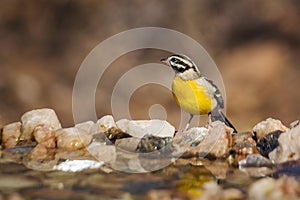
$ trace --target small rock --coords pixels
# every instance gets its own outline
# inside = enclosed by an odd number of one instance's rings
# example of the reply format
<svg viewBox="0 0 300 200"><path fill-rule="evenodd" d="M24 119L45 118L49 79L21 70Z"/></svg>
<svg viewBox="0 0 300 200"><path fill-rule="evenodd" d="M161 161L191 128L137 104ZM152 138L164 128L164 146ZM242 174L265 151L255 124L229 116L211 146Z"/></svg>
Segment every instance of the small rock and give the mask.
<svg viewBox="0 0 300 200"><path fill-rule="evenodd" d="M239 166L240 168L257 167L273 167L273 163L268 159L258 154L252 154L254 155L249 155L245 158L247 159L242 160L239 162Z"/></svg>
<svg viewBox="0 0 300 200"><path fill-rule="evenodd" d="M116 123L118 127L118 128L134 137L141 138L142 138L146 135L150 135L158 137L173 137L175 132L175 128L166 121L162 120L156 120L158 119L152 120L131 120L124 119L120 120Z"/></svg>
<svg viewBox="0 0 300 200"><path fill-rule="evenodd" d="M253 183L250 187L248 191L249 197L249 199L270 199L274 200L291 199L299 199L300 193L300 184L292 177L284 176L278 179L267 178L261 179Z"/></svg>
<svg viewBox="0 0 300 200"><path fill-rule="evenodd" d="M47 125L42 125L44 126L38 126L34 129L33 134L33 135L35 139L39 144L43 144L46 148L55 148L56 146L56 141L55 132L52 128Z"/></svg>
<svg viewBox="0 0 300 200"><path fill-rule="evenodd" d="M121 129L113 127L109 129L105 132L104 133L107 138L113 143L115 143L115 142L117 139L128 138L132 136L124 132Z"/></svg>
<svg viewBox="0 0 300 200"><path fill-rule="evenodd" d="M126 151L133 152L135 152L141 140L140 138L130 137L131 138L127 138L117 139L115 142L116 147Z"/></svg>
<svg viewBox="0 0 300 200"><path fill-rule="evenodd" d="M281 135L282 131L278 130L277 131L270 133L266 135L258 141L257 146L256 144L258 151L259 149L260 154L268 158L269 153L272 151L279 145L278 140L279 136Z"/></svg>
<svg viewBox="0 0 300 200"><path fill-rule="evenodd" d="M91 133L91 130L95 124L93 121L88 121L86 122L80 123L75 125L76 128L81 129L87 132L87 133Z"/></svg>
<svg viewBox="0 0 300 200"><path fill-rule="evenodd" d="M203 127L194 127L186 131L178 131L173 139L173 144L182 145L192 146L196 146L205 138L208 133L208 129Z"/></svg>
<svg viewBox="0 0 300 200"><path fill-rule="evenodd" d="M92 135L81 129L75 128L77 127L73 127L71 128L65 128L58 130L55 132L57 140L57 147L69 150L75 150L80 149L89 145L92 139Z"/></svg>
<svg viewBox="0 0 300 200"><path fill-rule="evenodd" d="M229 154L229 149L232 145L232 136L233 130L225 125L223 122L217 121L213 121L210 125L207 136L204 139L198 146L191 148L191 153L198 156L203 157L207 156L208 154L218 158L224 157Z"/></svg>
<svg viewBox="0 0 300 200"><path fill-rule="evenodd" d="M5 148L13 147L17 145L18 139L21 135L21 124L20 122L16 122L4 126L3 128L2 135L2 143Z"/></svg>
<svg viewBox="0 0 300 200"><path fill-rule="evenodd" d="M109 115L105 115L107 116L104 116L97 121L96 123L99 127L100 128L100 132L105 132L109 130L110 128L115 127L117 126L113 117L114 116Z"/></svg>
<svg viewBox="0 0 300 200"><path fill-rule="evenodd" d="M100 161L86 160L66 160L66 161L61 163L58 165L54 166L53 170L58 170L66 172L77 172L89 169L96 169L101 168L101 166L105 163Z"/></svg>
<svg viewBox="0 0 300 200"><path fill-rule="evenodd" d="M163 151L164 152L168 151L170 153L173 149L171 143L172 145L172 138L170 137L160 138L162 137L148 136L150 137L145 136L145 137L141 139L139 145L138 143L137 152L148 153L146 152L151 152L163 149ZM164 149L162 148L166 148Z"/></svg>
<svg viewBox="0 0 300 200"><path fill-rule="evenodd" d="M278 138L279 146L270 153L269 154L269 158L277 163L280 163L291 160L296 160L300 159L300 144L299 140L300 136L300 126L296 126L296 127L292 129L287 132L282 133Z"/></svg>
<svg viewBox="0 0 300 200"><path fill-rule="evenodd" d="M258 154L254 154L252 155L248 155L246 158L246 159L239 161L239 169L247 174L251 177L264 177L274 172L272 167L274 166L272 162L266 158Z"/></svg>
<svg viewBox="0 0 300 200"><path fill-rule="evenodd" d="M254 135L252 132L240 132L242 133L237 133L233 135L233 145L240 143L249 143L255 146L256 144L255 140L253 139Z"/></svg>
<svg viewBox="0 0 300 200"><path fill-rule="evenodd" d="M251 143L247 141L245 142L238 143L233 146L231 150L231 155L235 156L234 157L234 161L232 162L236 165L242 160L246 158L248 156L253 154L257 154L259 153L256 147L256 146Z"/></svg>
<svg viewBox="0 0 300 200"><path fill-rule="evenodd" d="M21 118L22 124L22 137L26 140L30 140L32 137L33 130L38 126L46 125L53 129L54 131L60 129L61 125L56 114L52 109L45 108L43 109L39 109L30 111L23 114Z"/></svg>
<svg viewBox="0 0 300 200"><path fill-rule="evenodd" d="M116 147L113 145L108 145L101 143L96 142L92 142L87 148L87 149L92 156L99 161L106 163L111 163L115 161L116 159Z"/></svg>
<svg viewBox="0 0 300 200"><path fill-rule="evenodd" d="M255 133L257 140L258 141L266 135L272 132L279 130L283 132L285 132L289 130L287 127L282 124L280 120L272 119L273 118L269 118L264 121L261 122L254 126L253 131Z"/></svg>

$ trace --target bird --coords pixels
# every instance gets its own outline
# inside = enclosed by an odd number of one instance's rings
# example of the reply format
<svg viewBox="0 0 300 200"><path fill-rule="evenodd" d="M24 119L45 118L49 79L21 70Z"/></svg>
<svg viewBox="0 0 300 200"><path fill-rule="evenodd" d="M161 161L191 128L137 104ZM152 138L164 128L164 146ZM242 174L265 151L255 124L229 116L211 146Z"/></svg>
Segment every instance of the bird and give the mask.
<svg viewBox="0 0 300 200"><path fill-rule="evenodd" d="M188 56L181 54L174 54L166 58L159 60L164 64L170 67L174 70L175 76L172 85L172 90L173 96L177 104L185 111L191 115L184 130L187 130L189 127L194 115L198 115L209 114L211 122L220 120L218 121L224 122L228 126L232 128L234 133L238 133L236 129L232 124L226 117L222 111L224 108L224 101L219 89L214 83L200 72L196 65Z"/></svg>

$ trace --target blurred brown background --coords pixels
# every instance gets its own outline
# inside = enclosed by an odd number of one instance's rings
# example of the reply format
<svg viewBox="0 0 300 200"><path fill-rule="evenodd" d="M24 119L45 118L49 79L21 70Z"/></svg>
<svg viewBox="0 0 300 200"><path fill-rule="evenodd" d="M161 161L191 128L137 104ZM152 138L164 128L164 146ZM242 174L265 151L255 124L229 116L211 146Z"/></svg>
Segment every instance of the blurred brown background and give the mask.
<svg viewBox="0 0 300 200"><path fill-rule="evenodd" d="M138 27L155 26L173 29L188 35L201 43L214 60L222 74L227 94L227 114L240 131L249 129L257 122L270 116L281 119L286 125L300 117L299 113L300 107L299 103L300 95L298 91L300 80L299 56L300 50L300 1L296 0L278 1L269 0L265 1L223 1L211 0L203 1L193 0L181 1L177 0L161 1L109 1L68 1L64 0L50 1L43 0L23 1L15 1L3 0L0 5L0 123L4 124L19 120L23 112L36 108L49 107L55 109L64 126L70 126L74 123L72 117L72 87L78 69L82 61L97 44L109 37L122 31ZM99 117L110 112L110 96L115 83L121 75L135 65L151 62L158 62L158 58L168 55L168 53L151 50L144 50L130 53L121 57L107 70L105 78L101 79L101 87L97 93L97 113ZM148 118L148 109L152 104L159 103L165 106L168 112L168 121L175 124L178 120L179 110L175 104L169 91L159 87L144 86L137 91L131 99L130 108L133 117L137 119Z"/></svg>

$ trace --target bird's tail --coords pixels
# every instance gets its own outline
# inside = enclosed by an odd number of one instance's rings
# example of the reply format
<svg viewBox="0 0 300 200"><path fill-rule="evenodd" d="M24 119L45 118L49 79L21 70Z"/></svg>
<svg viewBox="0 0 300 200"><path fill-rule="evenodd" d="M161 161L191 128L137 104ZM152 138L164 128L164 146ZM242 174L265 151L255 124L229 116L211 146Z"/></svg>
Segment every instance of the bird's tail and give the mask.
<svg viewBox="0 0 300 200"><path fill-rule="evenodd" d="M221 110L218 110L216 111L211 112L211 119L212 123L214 121L219 121L224 122L226 126L231 127L234 131L232 132L237 133L237 130L236 129L232 124L226 117Z"/></svg>

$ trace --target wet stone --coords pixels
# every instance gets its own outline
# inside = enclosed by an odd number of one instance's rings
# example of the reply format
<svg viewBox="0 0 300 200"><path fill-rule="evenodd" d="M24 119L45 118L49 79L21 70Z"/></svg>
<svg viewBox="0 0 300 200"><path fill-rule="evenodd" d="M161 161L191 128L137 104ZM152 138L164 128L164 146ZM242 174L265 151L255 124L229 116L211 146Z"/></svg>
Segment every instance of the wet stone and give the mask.
<svg viewBox="0 0 300 200"><path fill-rule="evenodd" d="M2 143L5 148L13 147L17 145L18 138L20 137L21 133L21 122L16 122L4 126L2 132Z"/></svg>
<svg viewBox="0 0 300 200"><path fill-rule="evenodd" d="M30 111L23 114L21 118L22 126L22 137L26 140L30 140L32 137L33 130L38 126L46 125L51 128L55 131L61 128L61 125L57 116L54 110L45 108L43 109L39 109Z"/></svg>
<svg viewBox="0 0 300 200"><path fill-rule="evenodd" d="M278 139L279 146L269 153L269 158L277 163L281 163L284 162L291 160L296 160L300 159L300 144L299 140L300 136L300 126L296 126L296 127L292 129L287 132L281 133L281 134Z"/></svg>
<svg viewBox="0 0 300 200"><path fill-rule="evenodd" d="M108 115L101 117L96 123L99 127L99 131L101 132L105 132L109 130L110 128L117 127L117 126L113 117L114 116Z"/></svg>
<svg viewBox="0 0 300 200"><path fill-rule="evenodd" d="M242 133L237 133L233 135L233 145L240 143L251 143L252 145L256 145L256 143L254 139L253 140L254 134L251 132L240 132Z"/></svg>
<svg viewBox="0 0 300 200"><path fill-rule="evenodd" d="M261 122L254 126L253 131L254 132L257 139L257 141L258 141L266 135L273 132L278 131L278 130L284 132L288 131L289 129L281 123L281 121L275 119L269 118L264 121Z"/></svg>
<svg viewBox="0 0 300 200"><path fill-rule="evenodd" d="M249 155L245 158L247 159L242 160L239 162L239 166L244 168L251 167L273 167L274 165L270 160L258 154L252 154L254 155Z"/></svg>
<svg viewBox="0 0 300 200"><path fill-rule="evenodd" d="M109 129L105 132L104 133L107 138L113 143L115 143L116 140L119 139L132 137L132 136L118 128L113 127Z"/></svg>
<svg viewBox="0 0 300 200"><path fill-rule="evenodd" d="M149 136L145 136L145 137L141 139L140 143L139 143L137 148L137 152L141 152L145 153L147 152L151 152L163 149L163 151L168 152L174 151L173 150L171 143L172 145L172 138L170 137L160 138L162 137Z"/></svg>
<svg viewBox="0 0 300 200"><path fill-rule="evenodd" d="M92 135L81 129L80 129L73 127L71 128L64 128L59 130L55 132L57 140L57 147L69 150L75 150L80 149L89 145L92 139Z"/></svg>
<svg viewBox="0 0 300 200"><path fill-rule="evenodd" d="M240 161L239 164L239 169L247 174L251 177L264 177L272 173L273 173L273 168L272 168L274 165L271 161L264 157L258 154L254 154L252 155L248 155L246 158L246 159Z"/></svg>
<svg viewBox="0 0 300 200"><path fill-rule="evenodd" d="M240 162L238 161L245 159L248 155L257 154L259 153L256 147L256 146L251 143L247 141L245 142L243 142L235 144L230 151L230 153L234 158L234 162L232 163L236 165Z"/></svg>
<svg viewBox="0 0 300 200"><path fill-rule="evenodd" d="M38 126L34 129L33 134L35 140L40 144L41 144L47 148L55 148L56 146L56 141L55 132L52 128L47 125L42 125L44 126Z"/></svg>
<svg viewBox="0 0 300 200"><path fill-rule="evenodd" d="M282 131L278 130L277 131L270 133L266 135L262 138L259 141L256 146L260 153L262 155L268 158L269 153L272 151L279 145L278 140L279 136L281 135Z"/></svg>

